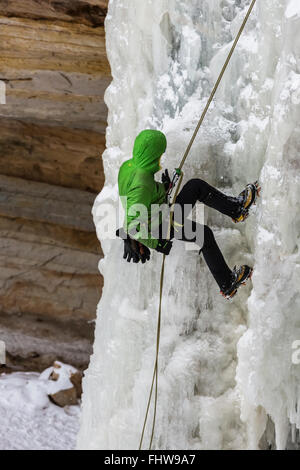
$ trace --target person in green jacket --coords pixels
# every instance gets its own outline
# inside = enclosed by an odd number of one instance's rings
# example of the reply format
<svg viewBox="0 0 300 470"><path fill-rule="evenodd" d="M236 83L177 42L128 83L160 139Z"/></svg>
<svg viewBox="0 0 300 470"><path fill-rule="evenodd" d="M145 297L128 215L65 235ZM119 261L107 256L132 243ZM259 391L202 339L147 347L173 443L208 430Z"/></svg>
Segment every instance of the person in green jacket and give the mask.
<svg viewBox="0 0 300 470"><path fill-rule="evenodd" d="M124 259L136 263L140 261L144 263L150 259L150 248L168 256L171 250L174 238L184 241L197 243L211 272L220 288L220 292L227 298L232 298L238 287L251 277L253 269L246 265L230 270L217 244L212 230L206 225L201 225L187 218L190 211L197 201L201 202L232 218L235 223L243 221L247 218L250 208L255 201L260 189L257 182L247 185L238 197L227 196L201 179L195 178L188 181L178 195L176 199L176 205L181 211L174 211L174 223L172 224L170 236L166 236L169 217L167 196L171 183L167 170L162 174L162 182L155 181L154 176L161 169L160 160L166 150L167 142L165 135L157 130L145 129L135 139L132 158L126 161L121 165L118 176L118 185L120 198L125 211L124 227L116 232L124 241ZM189 225L190 229L187 237L185 228ZM175 225L182 229L176 232Z"/></svg>

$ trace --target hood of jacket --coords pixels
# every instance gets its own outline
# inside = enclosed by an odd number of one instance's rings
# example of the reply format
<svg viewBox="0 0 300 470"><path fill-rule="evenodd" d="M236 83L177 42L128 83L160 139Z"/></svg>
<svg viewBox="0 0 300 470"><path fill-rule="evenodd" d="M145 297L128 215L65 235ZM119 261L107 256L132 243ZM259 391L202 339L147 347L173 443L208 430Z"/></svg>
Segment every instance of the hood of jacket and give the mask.
<svg viewBox="0 0 300 470"><path fill-rule="evenodd" d="M167 146L167 141L165 135L161 132L157 130L144 130L136 137L133 150L133 162L136 167L143 169L154 174L161 169L160 166L159 161L162 155L165 151Z"/></svg>

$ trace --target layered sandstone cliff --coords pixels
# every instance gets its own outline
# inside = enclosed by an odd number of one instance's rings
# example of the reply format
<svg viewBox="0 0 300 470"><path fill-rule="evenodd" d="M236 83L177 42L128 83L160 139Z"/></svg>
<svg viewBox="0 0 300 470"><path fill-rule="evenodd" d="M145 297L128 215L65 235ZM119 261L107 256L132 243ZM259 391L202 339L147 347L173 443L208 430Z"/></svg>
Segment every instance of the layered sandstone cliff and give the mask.
<svg viewBox="0 0 300 470"><path fill-rule="evenodd" d="M110 81L110 71L105 51L104 20L108 1L46 0L0 0L0 80L6 84L6 104L0 106L0 339L6 341L9 363L30 368L43 368L56 358L84 368L88 362L93 334L93 321L103 282L98 272L98 263L101 253L91 215L91 208L96 194L100 191L104 181L101 155L105 147L106 107L103 100L104 91Z"/></svg>

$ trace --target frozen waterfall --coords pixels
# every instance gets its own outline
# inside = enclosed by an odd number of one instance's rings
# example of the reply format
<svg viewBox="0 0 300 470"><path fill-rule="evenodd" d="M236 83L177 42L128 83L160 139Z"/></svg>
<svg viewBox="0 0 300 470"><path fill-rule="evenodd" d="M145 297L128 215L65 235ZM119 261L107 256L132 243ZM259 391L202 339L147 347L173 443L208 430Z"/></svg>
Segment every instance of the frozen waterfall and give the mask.
<svg viewBox="0 0 300 470"><path fill-rule="evenodd" d="M224 300L202 257L194 250L186 250L184 244L176 241L166 262L159 372L159 392L154 449L282 449L299 447L300 411L300 254L299 250L300 214L300 0L257 0L256 6L184 168L185 178L200 177L228 194L237 195L247 183L259 179L263 189L257 206L245 223L236 225L227 217L211 209L206 210L207 222L212 229L230 267L241 264L254 266L253 282L239 289L238 295L231 301ZM138 449L154 364L161 255L153 251L151 263L135 265L124 262L122 241L102 238L100 227L105 203L118 204L117 175L121 163L130 157L135 137L143 128L157 128L166 133L169 145L162 164L171 171L178 165L249 4L248 0L110 0L106 21L107 52L114 78L104 97L108 106L107 149L103 155L106 182L93 207L94 219L105 257L98 266L104 277L103 294L98 306L94 351L84 382L83 407L78 449ZM150 425L146 432L145 449L149 442Z"/></svg>

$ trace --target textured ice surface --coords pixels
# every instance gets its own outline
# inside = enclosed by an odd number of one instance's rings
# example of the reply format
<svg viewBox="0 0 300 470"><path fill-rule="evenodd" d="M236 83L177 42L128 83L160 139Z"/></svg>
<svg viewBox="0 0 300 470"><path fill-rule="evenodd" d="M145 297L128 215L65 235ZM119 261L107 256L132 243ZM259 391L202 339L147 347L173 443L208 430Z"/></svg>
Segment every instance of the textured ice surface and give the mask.
<svg viewBox="0 0 300 470"><path fill-rule="evenodd" d="M202 258L194 251L186 251L183 243L176 242L166 264L159 372L159 397L154 447L158 449L243 449L273 446L279 449L293 446L300 426L300 364L292 363L293 342L300 339L300 266L299 243L300 215L299 209L300 94L300 2L295 0L258 0L256 6L215 99L194 144L185 166L185 181L192 177L202 178L228 194L237 195L248 182L259 179L263 187L263 196L247 221L235 226L229 218L211 209L207 210L207 219L230 266L246 263L254 266L253 283L241 288L231 303L223 299ZM113 79L105 96L109 111L106 150L103 157L106 180L105 188L95 201L93 212L98 234L101 208L106 201L117 205L117 174L121 162L130 157L135 136L145 127L158 128L167 133L168 145L163 164L171 170L178 165L249 4L248 0L143 0L110 0L106 22L107 48ZM122 245L120 241L101 240L105 258L99 263L104 279L104 291L98 307L94 353L84 381L83 412L77 447L93 449L137 449L151 381L154 359L161 256L154 252L150 264L134 266L122 261ZM150 427L146 432L145 447L149 442Z"/></svg>

